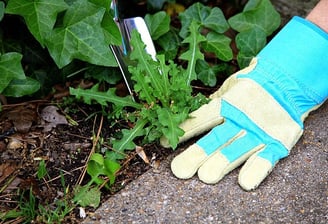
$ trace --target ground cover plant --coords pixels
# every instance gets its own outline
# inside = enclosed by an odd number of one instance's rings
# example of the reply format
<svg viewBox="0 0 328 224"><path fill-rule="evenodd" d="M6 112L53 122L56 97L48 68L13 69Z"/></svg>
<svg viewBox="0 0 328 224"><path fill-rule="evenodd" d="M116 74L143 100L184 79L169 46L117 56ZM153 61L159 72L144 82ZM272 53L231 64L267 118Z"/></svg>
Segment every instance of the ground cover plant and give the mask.
<svg viewBox="0 0 328 224"><path fill-rule="evenodd" d="M110 0L8 0L0 2L1 48L0 59L1 129L0 162L0 222L28 223L33 221L43 223L77 222L89 212L98 207L102 199L118 190L134 177L150 167L155 168L170 150L162 148L158 140L164 135L174 150L177 146L179 137L184 134L178 125L187 118L189 113L208 101L206 96L218 88L223 81L236 70L247 66L251 58L257 54L280 24L280 16L268 0L233 1L136 1L144 10L144 17L157 50L157 60L153 60L144 50L145 46L137 32L132 32L131 44L134 49L129 56L131 63L129 70L134 84L135 100L128 94L109 45L121 45L121 36L113 18ZM127 16L132 16L135 11L130 5L132 14L126 9Z"/></svg>

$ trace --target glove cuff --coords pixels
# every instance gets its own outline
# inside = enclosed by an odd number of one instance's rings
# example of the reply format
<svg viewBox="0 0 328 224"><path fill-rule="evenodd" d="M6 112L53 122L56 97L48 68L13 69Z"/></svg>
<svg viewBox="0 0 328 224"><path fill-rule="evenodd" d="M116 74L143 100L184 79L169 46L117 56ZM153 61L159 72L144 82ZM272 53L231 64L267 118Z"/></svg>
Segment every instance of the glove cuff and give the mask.
<svg viewBox="0 0 328 224"><path fill-rule="evenodd" d="M273 39L257 56L258 59L257 72L252 73L250 77L258 83L270 93L288 112L301 126L305 118L309 112L316 108L326 100L328 96L328 65L327 61L328 43L328 34L309 21L299 17L294 17Z"/></svg>

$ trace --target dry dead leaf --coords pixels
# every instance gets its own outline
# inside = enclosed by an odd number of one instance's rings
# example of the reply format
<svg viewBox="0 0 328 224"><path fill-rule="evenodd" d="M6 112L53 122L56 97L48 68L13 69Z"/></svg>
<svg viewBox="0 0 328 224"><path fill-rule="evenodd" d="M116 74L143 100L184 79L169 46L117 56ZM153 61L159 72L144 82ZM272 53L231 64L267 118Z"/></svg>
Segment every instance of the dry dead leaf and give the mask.
<svg viewBox="0 0 328 224"><path fill-rule="evenodd" d="M45 132L52 131L50 130L60 124L68 124L67 120L64 115L63 115L59 113L58 112L59 109L55 106L51 105L46 107L42 110L40 115L43 120L48 122L42 125L44 129L43 132Z"/></svg>
<svg viewBox="0 0 328 224"><path fill-rule="evenodd" d="M0 164L0 184L3 181L9 176L16 170L16 165L13 163L3 163L5 164Z"/></svg>
<svg viewBox="0 0 328 224"><path fill-rule="evenodd" d="M143 149L143 147L137 146L136 147L136 152L140 158L142 158L145 163L148 164L151 162L149 160Z"/></svg>
<svg viewBox="0 0 328 224"><path fill-rule="evenodd" d="M37 114L34 105L26 105L24 106L18 106L13 109L7 113L7 115L8 119L12 121L17 131L23 133L27 133L30 129L34 121L36 124L37 118Z"/></svg>
<svg viewBox="0 0 328 224"><path fill-rule="evenodd" d="M20 139L11 137L10 139L9 137L9 141L7 145L7 149L11 150L15 150L23 147L24 145L22 141Z"/></svg>
<svg viewBox="0 0 328 224"><path fill-rule="evenodd" d="M21 178L17 177L15 177L7 186L4 190L3 193L9 193L16 189L17 189L17 188L20 184L22 180Z"/></svg>

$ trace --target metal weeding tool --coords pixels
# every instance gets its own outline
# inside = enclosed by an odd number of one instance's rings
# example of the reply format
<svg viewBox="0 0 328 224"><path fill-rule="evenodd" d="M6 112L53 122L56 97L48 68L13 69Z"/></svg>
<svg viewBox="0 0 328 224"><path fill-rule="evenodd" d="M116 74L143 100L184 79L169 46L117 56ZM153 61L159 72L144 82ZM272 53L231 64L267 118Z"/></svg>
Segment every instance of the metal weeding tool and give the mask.
<svg viewBox="0 0 328 224"><path fill-rule="evenodd" d="M146 46L146 52L151 55L151 57L156 61L156 51L150 34L147 25L142 17L137 17L121 19L120 16L119 10L118 0L112 0L111 8L114 10L114 20L118 26L122 37L122 45L120 46L110 45L111 49L118 64L121 72L130 94L133 98L133 87L130 73L128 70L129 61L127 56L131 50L130 42L132 30L137 30L140 34L142 40Z"/></svg>

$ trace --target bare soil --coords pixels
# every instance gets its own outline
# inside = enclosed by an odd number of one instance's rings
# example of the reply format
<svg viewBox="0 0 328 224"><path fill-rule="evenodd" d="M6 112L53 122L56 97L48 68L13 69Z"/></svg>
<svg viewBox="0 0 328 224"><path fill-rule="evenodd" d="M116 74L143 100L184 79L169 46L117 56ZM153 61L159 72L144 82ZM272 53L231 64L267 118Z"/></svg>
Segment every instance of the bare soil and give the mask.
<svg viewBox="0 0 328 224"><path fill-rule="evenodd" d="M83 185L89 181L89 176L85 172L85 168L89 157L94 149L110 147L105 143L100 145L99 140L95 142L95 137L99 131L101 138L106 140L115 129L110 127L106 120L99 115L92 115L98 113L100 108L92 107L88 105L71 105L74 111L66 114L76 121L78 125L62 124L58 124L50 130L45 130L46 125L50 123L43 120L40 114L43 108L50 105L48 103L35 101L5 107L0 116L0 211L5 212L18 207L22 192L28 195L29 189L32 189L33 194L36 198L36 204L40 203L44 206L54 204L57 199L63 198L64 193L63 180L66 188L70 189L68 193L71 193L73 188L78 185ZM134 151L129 151L127 157L122 162L122 168L117 174L116 180L109 190L102 189L102 194L101 201L105 200L123 188L127 184L149 169L152 165L147 163ZM163 148L156 144L143 146L143 150L149 159L158 163L173 151L172 150ZM66 218L66 222L73 223L80 223L82 219L79 218L78 208L75 208ZM39 165L41 160L45 161L47 175L39 180L37 174L39 169ZM58 114L64 114L63 111L58 110ZM85 208L92 210L94 208ZM94 144L98 145L96 148Z"/></svg>

